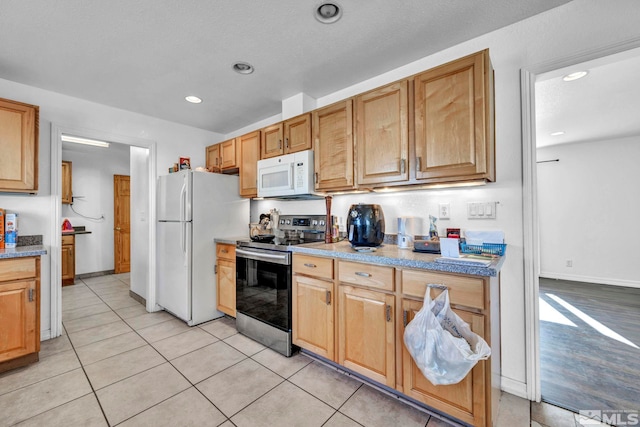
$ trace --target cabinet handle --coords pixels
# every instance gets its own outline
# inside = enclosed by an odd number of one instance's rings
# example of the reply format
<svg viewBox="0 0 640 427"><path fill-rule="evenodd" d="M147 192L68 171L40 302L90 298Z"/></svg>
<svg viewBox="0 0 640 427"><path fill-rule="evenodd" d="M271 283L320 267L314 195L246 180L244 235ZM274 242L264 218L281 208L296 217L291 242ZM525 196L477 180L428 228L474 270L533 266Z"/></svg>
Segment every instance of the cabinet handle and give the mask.
<svg viewBox="0 0 640 427"><path fill-rule="evenodd" d="M408 323L408 312L407 310L403 310L403 325L406 327Z"/></svg>
<svg viewBox="0 0 640 427"><path fill-rule="evenodd" d="M326 291L326 304L329 305L331 304L331 293L330 291Z"/></svg>
<svg viewBox="0 0 640 427"><path fill-rule="evenodd" d="M69 255L72 256L73 256L73 249L69 249Z"/></svg>
<svg viewBox="0 0 640 427"><path fill-rule="evenodd" d="M315 182L317 185L318 181L318 174L319 173L315 172Z"/></svg>
<svg viewBox="0 0 640 427"><path fill-rule="evenodd" d="M285 148L288 149L289 147L288 141L288 137L286 138L285 139Z"/></svg>
<svg viewBox="0 0 640 427"><path fill-rule="evenodd" d="M386 321L389 322L391 321L391 307L390 305L386 305Z"/></svg>
<svg viewBox="0 0 640 427"><path fill-rule="evenodd" d="M279 143L279 149L282 149L282 141L280 138Z"/></svg>
<svg viewBox="0 0 640 427"><path fill-rule="evenodd" d="M34 300L34 290L35 289L31 288L29 290L29 302L33 302Z"/></svg>
<svg viewBox="0 0 640 427"><path fill-rule="evenodd" d="M355 272L355 275L365 277L371 277L371 274L364 272Z"/></svg>
<svg viewBox="0 0 640 427"><path fill-rule="evenodd" d="M405 159L401 159L400 164L400 170L401 174L403 174L405 173L406 165L406 161Z"/></svg>
<svg viewBox="0 0 640 427"><path fill-rule="evenodd" d="M304 263L304 266L311 268L316 268L316 265L311 263Z"/></svg>
<svg viewBox="0 0 640 427"><path fill-rule="evenodd" d="M226 253L224 254L228 253L228 250L227 249L221 249L220 253L221 252L222 253Z"/></svg>
<svg viewBox="0 0 640 427"><path fill-rule="evenodd" d="M421 157L416 157L416 169L417 171L421 171L422 170L421 163Z"/></svg>

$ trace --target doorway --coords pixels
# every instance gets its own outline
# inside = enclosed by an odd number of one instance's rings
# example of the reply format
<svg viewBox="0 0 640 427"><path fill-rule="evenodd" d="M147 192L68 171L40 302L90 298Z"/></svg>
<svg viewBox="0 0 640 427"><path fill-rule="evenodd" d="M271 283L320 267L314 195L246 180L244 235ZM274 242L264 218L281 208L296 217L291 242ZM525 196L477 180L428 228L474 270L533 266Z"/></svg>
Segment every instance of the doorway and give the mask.
<svg viewBox="0 0 640 427"><path fill-rule="evenodd" d="M131 222L131 240L135 241L138 249L131 252L131 290L135 287L137 292L145 297L147 311L158 311L155 301L155 287L151 285L155 282L155 209L156 199L155 195L156 179L156 143L145 139L130 137L82 128L63 127L52 123L51 128L51 190L54 215L51 224L52 245L50 255L51 260L50 279L52 284L50 305L51 327L51 337L59 336L62 330L61 265L61 240L60 225L62 220L61 209L61 177L62 143L61 138L63 134L79 136L96 140L108 141L128 147L130 154L131 179L139 184L133 190L136 196L131 198L131 216L136 220Z"/></svg>
<svg viewBox="0 0 640 427"><path fill-rule="evenodd" d="M564 130L550 119L563 116L559 109L570 88L559 86L549 92L553 95L551 105L540 105L545 91L542 83L585 68L589 73L582 82L587 82L589 76L595 78L603 67L631 58L640 58L637 41L635 45L619 46L585 55L578 60L564 61L534 71L522 70L523 89L525 232L525 283L527 302L527 391L531 400L545 400L574 411L591 409L606 410L612 407L612 387L621 393L618 410L630 409L624 398L639 392L621 380L634 367L622 361L630 357L638 359L638 354L615 357L619 350L627 348L635 351L639 337L624 325L627 319L618 316L629 304L637 313L640 293L640 271L629 258L633 252L631 235L640 235L635 220L628 220L640 200L630 201L628 195L638 193L625 188L635 167L625 169L629 160L640 161L640 131L626 126L638 122L627 115L630 111L636 118L640 111L640 103L623 104L623 95L634 91L635 79L627 80L620 73L608 74L609 83L623 84L624 90L608 88L598 95L573 105L571 115L562 122ZM576 394L576 388L605 393L594 400ZM537 145L554 137L566 140L545 144L552 149L540 149ZM625 234L617 233L617 224L630 224ZM568 387L557 395L553 389L553 384ZM612 216L610 196L616 202L616 214ZM564 369L568 367L579 373L572 378ZM575 378L584 382L577 386L570 386ZM555 128L545 127L544 123L554 123ZM589 116L591 106L598 115ZM582 353L586 349L593 349L588 356ZM614 158L610 165L606 165L607 158ZM549 364L553 358L559 364ZM578 170L586 165L584 173Z"/></svg>

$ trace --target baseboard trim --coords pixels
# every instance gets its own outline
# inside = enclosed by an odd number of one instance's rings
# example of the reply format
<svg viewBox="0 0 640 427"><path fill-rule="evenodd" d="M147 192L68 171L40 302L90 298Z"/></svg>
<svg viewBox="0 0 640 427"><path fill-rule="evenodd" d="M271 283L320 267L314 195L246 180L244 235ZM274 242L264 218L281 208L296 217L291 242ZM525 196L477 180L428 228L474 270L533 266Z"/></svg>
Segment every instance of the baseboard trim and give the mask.
<svg viewBox="0 0 640 427"><path fill-rule="evenodd" d="M145 298L130 290L129 291L129 296L141 304L146 307L146 300Z"/></svg>
<svg viewBox="0 0 640 427"><path fill-rule="evenodd" d="M501 390L510 394L520 397L524 399L530 399L527 395L527 388L525 383L518 381L502 376L501 379Z"/></svg>
<svg viewBox="0 0 640 427"><path fill-rule="evenodd" d="M640 288L640 281L595 277L574 275L558 273L546 272L542 271L539 275L539 277L543 278L563 280L600 284L636 288Z"/></svg>
<svg viewBox="0 0 640 427"><path fill-rule="evenodd" d="M41 336L40 341L45 341L51 339L51 330L49 329L47 330L41 330Z"/></svg>
<svg viewBox="0 0 640 427"><path fill-rule="evenodd" d="M97 277L106 275L110 275L115 273L115 270L104 270L106 271L101 271L88 273L78 274L75 275L75 278L80 279L93 277Z"/></svg>

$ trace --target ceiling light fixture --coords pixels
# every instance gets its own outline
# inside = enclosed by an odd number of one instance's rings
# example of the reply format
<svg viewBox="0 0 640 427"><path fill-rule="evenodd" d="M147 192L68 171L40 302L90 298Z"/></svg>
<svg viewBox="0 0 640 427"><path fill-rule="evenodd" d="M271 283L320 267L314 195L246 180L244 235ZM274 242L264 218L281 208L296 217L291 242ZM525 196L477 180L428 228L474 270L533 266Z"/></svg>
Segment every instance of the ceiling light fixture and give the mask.
<svg viewBox="0 0 640 427"><path fill-rule="evenodd" d="M185 97L185 100L191 103L198 104L202 102L202 99L196 96L191 95Z"/></svg>
<svg viewBox="0 0 640 427"><path fill-rule="evenodd" d="M85 138L71 136L62 134L61 141L68 142L93 146L107 148L110 146L110 143L104 141Z"/></svg>
<svg viewBox="0 0 640 427"><path fill-rule="evenodd" d="M558 132L554 132L549 135L553 136L560 136L565 134L565 132L563 131L556 131Z"/></svg>
<svg viewBox="0 0 640 427"><path fill-rule="evenodd" d="M340 19L342 15L342 9L337 3L331 2L327 2L319 5L315 10L315 16L318 21L325 24L329 24L334 23Z"/></svg>
<svg viewBox="0 0 640 427"><path fill-rule="evenodd" d="M579 72L575 72L565 75L562 80L567 82L577 80L581 78L586 76L588 73L588 71L577 71Z"/></svg>
<svg viewBox="0 0 640 427"><path fill-rule="evenodd" d="M249 74L253 73L254 69L254 68L251 64L244 62L237 62L232 67L235 72L242 74Z"/></svg>

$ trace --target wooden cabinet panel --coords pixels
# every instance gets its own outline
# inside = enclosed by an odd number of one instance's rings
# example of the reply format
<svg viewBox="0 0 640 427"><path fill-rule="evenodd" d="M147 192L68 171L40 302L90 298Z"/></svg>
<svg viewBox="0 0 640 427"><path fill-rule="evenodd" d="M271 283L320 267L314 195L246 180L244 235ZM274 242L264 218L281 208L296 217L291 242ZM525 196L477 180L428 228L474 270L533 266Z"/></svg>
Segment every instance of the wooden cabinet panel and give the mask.
<svg viewBox="0 0 640 427"><path fill-rule="evenodd" d="M61 196L62 200L62 204L69 204L73 203L72 192L72 162L68 161L62 161L62 194Z"/></svg>
<svg viewBox="0 0 640 427"><path fill-rule="evenodd" d="M359 288L346 285L339 285L339 350L338 363L352 370L390 387L395 387L395 348L394 295Z"/></svg>
<svg viewBox="0 0 640 427"><path fill-rule="evenodd" d="M487 50L478 53L427 71L415 77L415 103L416 179L440 179L445 178L458 180L483 178L493 181L495 177L493 122L493 75Z"/></svg>
<svg viewBox="0 0 640 427"><path fill-rule="evenodd" d="M353 121L353 103L350 99L313 111L313 131L316 181L315 188L320 191L354 189L354 156Z"/></svg>
<svg viewBox="0 0 640 427"><path fill-rule="evenodd" d="M0 260L0 372L30 363L38 360L37 354L40 348L40 257L28 257L15 259Z"/></svg>
<svg viewBox="0 0 640 427"><path fill-rule="evenodd" d="M408 159L409 155L408 132L408 81L403 80L360 95L356 97L356 154L358 169L358 185L375 184L408 180L409 174Z"/></svg>
<svg viewBox="0 0 640 427"><path fill-rule="evenodd" d="M366 264L343 261L339 261L338 273L340 282L361 286L373 287L390 291L394 291L394 268L390 267Z"/></svg>
<svg viewBox="0 0 640 427"><path fill-rule="evenodd" d="M236 146L236 139L230 139L232 140L225 141L219 144L220 148L220 160L221 168L224 172L224 170L235 169L239 167L239 151Z"/></svg>
<svg viewBox="0 0 640 427"><path fill-rule="evenodd" d="M282 123L278 123L262 129L261 144L261 151L260 158L264 159L277 156L284 154L283 137L283 130Z"/></svg>
<svg viewBox="0 0 640 427"><path fill-rule="evenodd" d="M62 285L72 285L75 281L75 235L62 236L62 255L61 259L62 279Z"/></svg>
<svg viewBox="0 0 640 427"><path fill-rule="evenodd" d="M217 263L217 309L228 315L235 317L236 315L236 265L235 260L231 261L218 258Z"/></svg>
<svg viewBox="0 0 640 427"><path fill-rule="evenodd" d="M260 157L260 131L256 131L237 138L237 143L239 147L240 155L240 176L239 183L240 187L239 192L242 197L257 197L257 162Z"/></svg>
<svg viewBox="0 0 640 427"><path fill-rule="evenodd" d="M402 270L402 294L420 299L424 298L426 290L428 284L441 284L447 286L449 290L450 303L453 305L460 305L481 310L487 309L487 302L485 299L485 283L483 279L478 277L470 277L416 270ZM440 290L433 288L431 292L432 299L440 294Z"/></svg>
<svg viewBox="0 0 640 427"><path fill-rule="evenodd" d="M486 417L485 366L486 361L480 361L462 381L456 384L435 386L425 378L402 342L403 354L403 381L405 394L434 408L440 410L474 426L486 426ZM472 331L484 337L484 316L460 310L453 309L455 313L459 315L463 320L471 325ZM407 323L412 320L424 304L420 301L402 299L402 306L407 318ZM404 334L404 326L401 333Z"/></svg>
<svg viewBox="0 0 640 427"><path fill-rule="evenodd" d="M293 343L335 362L334 341L334 331L335 305L333 287L334 283L300 275L294 273L292 296L292 325Z"/></svg>
<svg viewBox="0 0 640 427"><path fill-rule="evenodd" d="M215 144L210 146L206 147L206 167L208 171L213 172L221 172L220 157L220 144Z"/></svg>
<svg viewBox="0 0 640 427"><path fill-rule="evenodd" d="M332 280L333 278L333 259L310 256L295 253L293 256L293 260L292 264L294 273L310 275L315 277Z"/></svg>
<svg viewBox="0 0 640 427"><path fill-rule="evenodd" d="M284 152L285 154L312 149L311 124L311 114L307 113L287 120L283 122L284 144Z"/></svg>
<svg viewBox="0 0 640 427"><path fill-rule="evenodd" d="M223 259L235 262L235 251L236 247L232 244L228 244L216 243L216 259Z"/></svg>
<svg viewBox="0 0 640 427"><path fill-rule="evenodd" d="M38 189L38 165L39 107L5 99L0 98L0 144L2 151L0 158L0 192L17 192L36 193Z"/></svg>

